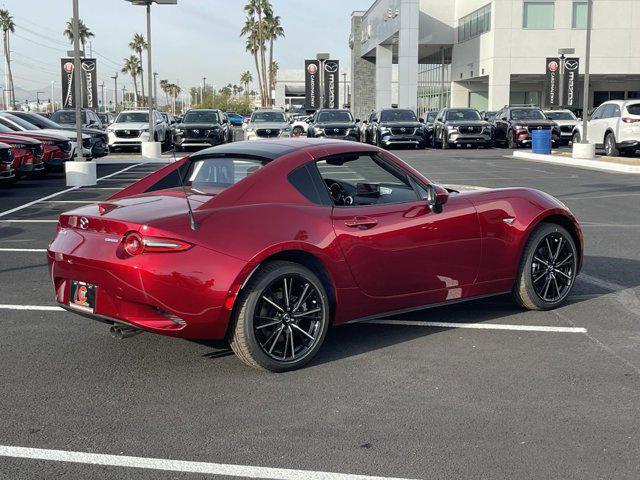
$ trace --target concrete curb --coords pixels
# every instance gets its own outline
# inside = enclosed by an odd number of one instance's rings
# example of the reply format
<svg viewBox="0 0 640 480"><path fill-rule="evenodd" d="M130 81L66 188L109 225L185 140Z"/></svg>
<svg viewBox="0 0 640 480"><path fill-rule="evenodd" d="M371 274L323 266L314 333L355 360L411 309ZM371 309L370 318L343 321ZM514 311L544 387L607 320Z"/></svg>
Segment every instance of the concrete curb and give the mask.
<svg viewBox="0 0 640 480"><path fill-rule="evenodd" d="M525 160L542 162L560 165L577 167L591 170L595 170L619 173L629 173L640 174L640 165L632 165L595 160L577 159L570 157L565 157L554 155L537 154L524 151L513 151L513 157Z"/></svg>

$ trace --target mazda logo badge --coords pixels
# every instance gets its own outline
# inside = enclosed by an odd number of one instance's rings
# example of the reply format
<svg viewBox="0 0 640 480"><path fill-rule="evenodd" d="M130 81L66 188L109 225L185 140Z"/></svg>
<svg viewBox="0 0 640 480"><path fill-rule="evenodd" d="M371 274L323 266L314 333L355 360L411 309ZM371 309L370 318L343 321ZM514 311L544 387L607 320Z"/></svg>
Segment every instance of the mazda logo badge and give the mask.
<svg viewBox="0 0 640 480"><path fill-rule="evenodd" d="M270 128L269 130L268 128L266 131L267 134L270 134L271 132Z"/></svg>
<svg viewBox="0 0 640 480"><path fill-rule="evenodd" d="M79 221L79 225L81 229L85 230L88 228L89 224L89 220L85 217L81 217Z"/></svg>
<svg viewBox="0 0 640 480"><path fill-rule="evenodd" d="M130 134L130 131L129 130L125 130L125 134Z"/></svg>
<svg viewBox="0 0 640 480"><path fill-rule="evenodd" d="M337 129L336 127L334 130L335 133L338 133L339 131L338 127Z"/></svg>
<svg viewBox="0 0 640 480"><path fill-rule="evenodd" d="M567 60L565 63L565 68L568 70L573 71L577 69L579 64L580 63L576 60Z"/></svg>
<svg viewBox="0 0 640 480"><path fill-rule="evenodd" d="M406 132L406 128L404 127L402 127L401 130L401 132Z"/></svg>
<svg viewBox="0 0 640 480"><path fill-rule="evenodd" d="M199 134L200 132L200 130L196 129L192 131L195 133L193 134Z"/></svg>
<svg viewBox="0 0 640 480"><path fill-rule="evenodd" d="M333 62L329 62L325 64L325 71L329 73L334 73L338 71L338 64Z"/></svg>

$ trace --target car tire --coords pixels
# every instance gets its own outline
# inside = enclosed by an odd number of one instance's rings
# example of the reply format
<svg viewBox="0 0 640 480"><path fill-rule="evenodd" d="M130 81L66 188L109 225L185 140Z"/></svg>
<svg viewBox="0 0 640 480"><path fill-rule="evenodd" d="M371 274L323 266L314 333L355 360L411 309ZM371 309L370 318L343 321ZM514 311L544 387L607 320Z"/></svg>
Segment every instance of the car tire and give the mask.
<svg viewBox="0 0 640 480"><path fill-rule="evenodd" d="M257 369L275 372L283 372L300 368L309 362L317 353L323 342L330 323L330 307L329 298L321 280L310 270L299 264L286 261L274 261L264 265L252 276L246 287L241 290L234 307L233 323L230 329L230 345L235 354L246 364ZM296 311L312 312L304 315L296 315ZM288 294L285 284L291 281ZM289 349L292 353L292 357L287 359Z"/></svg>
<svg viewBox="0 0 640 480"><path fill-rule="evenodd" d="M573 136L572 137L572 144L575 144L580 143L581 139L580 134L579 132L574 132Z"/></svg>
<svg viewBox="0 0 640 480"><path fill-rule="evenodd" d="M513 131L509 130L507 133L507 147L510 149L516 149L518 148L518 144L515 140L514 136Z"/></svg>
<svg viewBox="0 0 640 480"><path fill-rule="evenodd" d="M548 223L542 223L531 233L523 251L512 294L516 303L529 310L547 310L555 308L563 304L573 287L577 273L578 263L578 252L573 238L566 229L559 225Z"/></svg>
<svg viewBox="0 0 640 480"><path fill-rule="evenodd" d="M613 133L609 132L605 137L604 143L605 151L606 156L615 157L619 156L620 152L616 145L615 137Z"/></svg>

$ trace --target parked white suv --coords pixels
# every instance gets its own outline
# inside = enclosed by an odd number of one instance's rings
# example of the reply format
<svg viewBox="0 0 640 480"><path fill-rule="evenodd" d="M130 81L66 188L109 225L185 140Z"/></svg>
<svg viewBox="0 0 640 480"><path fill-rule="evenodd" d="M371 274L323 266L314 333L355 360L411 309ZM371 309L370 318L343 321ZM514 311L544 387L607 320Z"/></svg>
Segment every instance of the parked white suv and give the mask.
<svg viewBox="0 0 640 480"><path fill-rule="evenodd" d="M572 141L573 132L579 121L572 111L567 109L560 110L552 110L544 111L545 115L559 126L560 130L560 140L561 144L568 144Z"/></svg>
<svg viewBox="0 0 640 480"><path fill-rule="evenodd" d="M244 133L244 140L254 140L286 137L290 137L292 131L290 123L287 120L283 111L276 109L261 109L253 112L248 122L243 125Z"/></svg>
<svg viewBox="0 0 640 480"><path fill-rule="evenodd" d="M597 148L604 148L606 156L617 156L621 153L633 153L640 148L640 100L612 100L602 104L592 113L588 123L587 137L588 141L595 144ZM573 142L579 142L582 137L582 125L578 124L573 133Z"/></svg>
<svg viewBox="0 0 640 480"><path fill-rule="evenodd" d="M149 131L149 112L142 110L125 110L118 115L115 121L107 129L110 148L129 147L141 147L142 142L154 141L169 145L171 137L169 127L160 113L154 109L153 114L153 124L154 130L150 136Z"/></svg>

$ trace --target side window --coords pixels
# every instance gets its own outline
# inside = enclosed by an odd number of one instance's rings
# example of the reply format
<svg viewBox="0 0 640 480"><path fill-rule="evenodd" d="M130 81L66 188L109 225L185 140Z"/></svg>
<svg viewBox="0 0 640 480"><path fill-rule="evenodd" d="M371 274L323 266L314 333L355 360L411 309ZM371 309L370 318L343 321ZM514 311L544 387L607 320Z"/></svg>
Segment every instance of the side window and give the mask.
<svg viewBox="0 0 640 480"><path fill-rule="evenodd" d="M445 110L444 109L437 113L436 121L442 121L443 119L444 114Z"/></svg>
<svg viewBox="0 0 640 480"><path fill-rule="evenodd" d="M598 119L603 118L603 112L606 106L607 105L601 105L594 111L591 117L591 120L595 120Z"/></svg>
<svg viewBox="0 0 640 480"><path fill-rule="evenodd" d="M334 205L343 207L381 205L382 204L415 202L419 197L408 177L400 168L392 164L379 154L357 153L350 153L327 157L316 162L317 168Z"/></svg>
<svg viewBox="0 0 640 480"><path fill-rule="evenodd" d="M611 104L612 110L610 117L619 118L621 115L621 113L619 105L615 104Z"/></svg>

